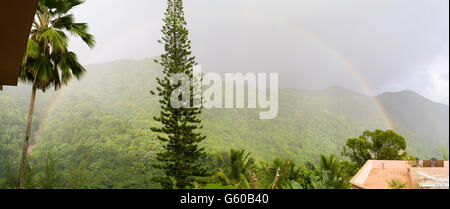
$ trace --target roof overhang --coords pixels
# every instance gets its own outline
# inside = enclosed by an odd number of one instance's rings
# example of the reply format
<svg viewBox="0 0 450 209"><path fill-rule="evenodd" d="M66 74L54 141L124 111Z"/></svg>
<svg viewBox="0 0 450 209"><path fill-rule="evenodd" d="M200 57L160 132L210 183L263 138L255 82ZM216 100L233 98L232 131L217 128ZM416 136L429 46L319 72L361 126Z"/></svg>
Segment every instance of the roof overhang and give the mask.
<svg viewBox="0 0 450 209"><path fill-rule="evenodd" d="M0 20L0 28L2 28L0 35L0 91L3 85L17 85L18 79L18 75L21 62L22 61L30 30L36 9L38 0L16 0L12 1L2 1L2 5L0 8Z"/></svg>

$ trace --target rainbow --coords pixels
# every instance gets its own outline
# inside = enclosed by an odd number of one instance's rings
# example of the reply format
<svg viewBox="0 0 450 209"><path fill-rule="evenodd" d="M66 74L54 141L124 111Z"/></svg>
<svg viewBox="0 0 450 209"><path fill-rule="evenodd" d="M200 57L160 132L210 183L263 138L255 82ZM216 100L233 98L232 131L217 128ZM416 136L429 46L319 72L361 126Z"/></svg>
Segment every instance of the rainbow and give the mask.
<svg viewBox="0 0 450 209"><path fill-rule="evenodd" d="M34 140L38 140L41 130L41 129L48 119L49 116L53 111L57 105L60 99L67 89L71 81L66 85L62 85L60 89L58 90L57 91L50 104L47 108L42 116L37 129L34 134ZM110 51L120 43L125 43L127 39L132 39L132 35L142 29L141 27L136 27L132 30L130 30L125 33L121 35L117 35L113 37L107 41L106 47L98 49L100 50L100 52L96 54L102 54L102 51L106 53ZM94 60L99 56L91 56L87 63L92 63L90 62ZM34 144L30 146L29 152L31 153Z"/></svg>
<svg viewBox="0 0 450 209"><path fill-rule="evenodd" d="M68 87L64 85L58 90L57 90L56 94L53 98L51 102L48 107L44 113L41 118L41 121L39 125L41 127L47 120L50 114L55 108L62 95L63 95L67 88Z"/></svg>
<svg viewBox="0 0 450 209"><path fill-rule="evenodd" d="M330 47L326 44L314 34L301 29L295 25L287 23L287 21L283 20L274 21L275 17L267 18L266 19L264 15L260 15L257 17L263 19L265 23L272 23L276 25L284 24L288 28L295 30L300 33L306 36L316 44L316 45L321 47L331 55L339 60L345 67L357 80L360 84L363 89L367 92L374 103L377 107L383 118L388 128L392 130L395 130L392 122L381 102L377 99L375 91L371 88L369 82L365 79L354 65L341 53L335 49ZM48 117L54 109L58 103L61 97L67 89L67 86L63 86L56 94L43 116L35 133L35 140L39 137L40 132L40 128L44 125L48 118ZM125 35L117 36L110 40L110 44L105 45L108 46L100 51L109 51L119 43L123 42L118 40L125 40L129 38L139 29L135 28L134 30L128 31ZM90 58L92 60L97 56L94 56Z"/></svg>
<svg viewBox="0 0 450 209"><path fill-rule="evenodd" d="M34 133L32 142L28 150L30 157L32 154L32 152L35 145L40 135L41 129L48 119L48 118L51 113L55 108L61 97L67 89L67 86L63 85L56 93L48 107L44 113L41 117L39 124L35 132Z"/></svg>
<svg viewBox="0 0 450 209"><path fill-rule="evenodd" d="M361 86L369 95L368 95L377 107L385 122L387 126L390 130L395 130L393 123L384 107L381 103L376 96L376 92L370 87L370 83L364 78L359 71L352 63L352 62L336 49L330 47L324 42L316 35L307 31L303 30L297 26L284 20L278 19L276 22L274 17L267 18L263 15L259 15L258 18L263 19L265 23L271 23L275 25L282 25L304 35L314 42L316 45L321 47L331 55L340 61L348 72L351 73Z"/></svg>
<svg viewBox="0 0 450 209"><path fill-rule="evenodd" d="M368 92L370 97L372 100L376 105L379 111L382 115L388 128L392 130L396 130L395 129L391 120L388 114L383 106L379 100L377 99L375 91L369 86L369 82L365 80L365 79L354 66L350 61L340 54L337 53L335 56L340 59L346 68L347 69L354 75L360 83L363 88Z"/></svg>

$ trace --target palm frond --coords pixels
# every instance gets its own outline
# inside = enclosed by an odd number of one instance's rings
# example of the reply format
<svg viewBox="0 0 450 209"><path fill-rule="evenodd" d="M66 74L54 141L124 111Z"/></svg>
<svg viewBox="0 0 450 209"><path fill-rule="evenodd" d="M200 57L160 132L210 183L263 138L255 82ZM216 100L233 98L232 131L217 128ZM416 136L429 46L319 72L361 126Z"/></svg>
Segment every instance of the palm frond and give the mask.
<svg viewBox="0 0 450 209"><path fill-rule="evenodd" d="M53 65L49 57L44 56L40 56L32 63L31 68L33 69L37 72L36 75L36 81L34 82L36 86L44 91L50 86L53 79L54 74L52 68L53 70Z"/></svg>
<svg viewBox="0 0 450 209"><path fill-rule="evenodd" d="M36 59L40 54L40 48L38 43L32 39L29 39L27 43L27 48L26 46L24 57L22 63L22 65L25 65L28 59L32 58Z"/></svg>
<svg viewBox="0 0 450 209"><path fill-rule="evenodd" d="M63 69L66 68L70 69L70 73L74 75L77 79L80 79L82 75L86 70L78 61L76 54L72 52L67 52L62 54L61 53L61 58L59 63L58 64L59 68L63 71L61 77L62 75L62 79L63 83L67 83L68 79L70 80L71 76L68 76L68 74L66 70Z"/></svg>
<svg viewBox="0 0 450 209"><path fill-rule="evenodd" d="M73 14L69 14L67 15L61 16L53 20L52 19L52 24L54 28L60 29L64 29L69 30L72 25L73 23L74 25L74 18Z"/></svg>
<svg viewBox="0 0 450 209"><path fill-rule="evenodd" d="M84 3L84 1L82 0L41 0L39 6L41 7L48 8L50 12L52 15L65 14L75 7L79 5Z"/></svg>
<svg viewBox="0 0 450 209"><path fill-rule="evenodd" d="M65 51L68 45L68 38L64 32L63 31L52 28L48 28L44 30L40 33L41 38L44 38L48 40L52 49L52 50Z"/></svg>
<svg viewBox="0 0 450 209"><path fill-rule="evenodd" d="M88 28L88 25L85 23L73 23L69 31L74 35L76 35L80 37L90 48L93 48L95 45L95 40L92 34L91 34L87 32Z"/></svg>
<svg viewBox="0 0 450 209"><path fill-rule="evenodd" d="M67 14L69 15L62 16L52 21L53 27L57 28L58 29L63 29L71 33L71 35L80 37L90 48L94 48L95 42L93 35L88 33L88 27L87 23L76 23L74 22L74 18L72 14Z"/></svg>

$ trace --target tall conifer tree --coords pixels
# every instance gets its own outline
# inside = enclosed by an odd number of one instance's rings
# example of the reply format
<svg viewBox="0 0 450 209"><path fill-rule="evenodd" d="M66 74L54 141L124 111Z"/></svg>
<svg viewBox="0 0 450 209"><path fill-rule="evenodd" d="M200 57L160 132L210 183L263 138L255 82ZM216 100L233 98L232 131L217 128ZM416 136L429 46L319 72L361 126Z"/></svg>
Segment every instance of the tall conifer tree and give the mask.
<svg viewBox="0 0 450 209"><path fill-rule="evenodd" d="M158 139L163 142L163 150L157 154L158 163L153 166L160 169L164 170L165 176L154 178L154 180L160 183L165 188L185 188L192 183L194 177L207 176L207 170L198 161L206 157L205 149L198 146L199 141L200 142L207 138L198 132L202 128L201 121L198 117L201 113L202 108L193 106L176 108L171 106L171 97L173 92L182 85L178 83L171 82L171 78L176 74L183 74L192 81L194 77L193 68L196 64L195 57L191 56L191 42L188 38L188 32L184 16L182 0L168 0L168 7L165 13L165 18L163 19L165 24L162 28L163 38L158 42L164 45L166 53L162 55L160 61L154 60L163 67L163 78L157 78L158 85L156 94L160 97L161 112L159 117L154 117L154 119L163 125L160 127L152 127L152 131L159 133ZM187 88L190 94L189 103L194 105L194 88L195 82L191 82ZM155 96L155 92L150 92Z"/></svg>

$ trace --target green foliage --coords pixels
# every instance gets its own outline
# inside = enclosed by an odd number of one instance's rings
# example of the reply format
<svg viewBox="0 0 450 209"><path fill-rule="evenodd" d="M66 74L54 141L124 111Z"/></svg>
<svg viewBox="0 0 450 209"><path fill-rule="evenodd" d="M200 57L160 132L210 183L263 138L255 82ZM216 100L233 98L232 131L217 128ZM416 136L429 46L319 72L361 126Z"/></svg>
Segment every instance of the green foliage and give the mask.
<svg viewBox="0 0 450 209"><path fill-rule="evenodd" d="M330 171L324 170L320 170L318 176L314 177L312 183L313 181L313 185L314 189L339 189L348 188L346 187L336 187L336 185L341 185L344 183L341 177L331 175Z"/></svg>
<svg viewBox="0 0 450 209"><path fill-rule="evenodd" d="M283 189L289 181L299 180L303 171L298 167L290 160L282 160L277 158L269 165L266 163L262 163L262 168L258 175L262 177L259 187L268 189L270 188ZM278 178L277 176L278 173Z"/></svg>
<svg viewBox="0 0 450 209"><path fill-rule="evenodd" d="M313 164L309 162L307 163L307 167L308 167L312 170L324 170L329 171L331 175L339 175L342 171L343 164L340 161L335 155L332 154L328 156L321 155L320 158L319 162L317 167Z"/></svg>
<svg viewBox="0 0 450 209"><path fill-rule="evenodd" d="M17 175L18 173L16 169L14 169L14 168L10 161L6 161L4 165L3 163L3 171L2 178L0 178L0 188L8 189L12 189L17 188Z"/></svg>
<svg viewBox="0 0 450 209"><path fill-rule="evenodd" d="M39 185L38 178L38 177L36 174L38 171L37 167L33 165L32 164L33 161L31 157L30 159L28 159L26 164L25 167L25 174L24 178L23 187L26 189L37 189Z"/></svg>
<svg viewBox="0 0 450 209"><path fill-rule="evenodd" d="M309 170L304 170L300 175L298 179L294 182L298 182L300 185L302 189L315 189L315 181L319 179L319 177L317 177L313 171Z"/></svg>
<svg viewBox="0 0 450 209"><path fill-rule="evenodd" d="M296 181L291 181L287 182L287 183L285 187L287 189L304 189L301 183L300 183Z"/></svg>
<svg viewBox="0 0 450 209"><path fill-rule="evenodd" d="M328 188L335 189L346 189L350 187L349 181L351 176L346 174L345 166L348 166L348 164L339 160L335 155L331 155L327 156L321 155L318 165L316 166L313 164L308 162L307 167L313 171L319 178L319 182L316 182L316 188L319 184L323 188L330 189Z"/></svg>
<svg viewBox="0 0 450 209"><path fill-rule="evenodd" d="M197 185L197 187L193 186L187 186L187 189L236 189L236 187L231 185L225 185L225 186L219 183L208 183L210 184L202 185Z"/></svg>
<svg viewBox="0 0 450 209"><path fill-rule="evenodd" d="M391 130L383 131L378 129L372 132L370 131L365 131L362 135L357 138L352 138L348 139L346 145L343 149L342 155L349 158L355 164L360 167L364 165L367 160L375 159L376 160L399 160L406 159L408 155L405 151L406 149L406 142L404 138Z"/></svg>
<svg viewBox="0 0 450 209"><path fill-rule="evenodd" d="M185 74L189 79L193 80L193 66L196 65L195 58L191 56L190 43L184 17L182 2L181 0L168 0L168 7L165 14L164 24L162 31L164 36L160 42L163 43L166 53L162 55L159 62L163 68L163 78L157 78L158 85L157 89L160 99L161 111L159 117L154 117L154 120L161 123L162 127L155 126L150 129L157 133L161 133L157 137L163 144L163 150L157 154L156 159L160 162L153 167L164 170L165 176L154 178L155 181L160 182L164 188L172 188L171 179L175 178L175 186L178 188L185 188L192 183L192 178L206 176L208 175L207 170L197 161L207 156L203 149L197 145L207 137L199 133L201 120L197 117L201 114L201 108L193 107L194 101L194 84L189 84L188 89L190 96L189 101L190 107L184 107L176 108L172 107L171 97L175 90L183 84L171 82L171 76L178 74Z"/></svg>
<svg viewBox="0 0 450 209"><path fill-rule="evenodd" d="M216 175L216 178L220 181L223 186L232 185L234 184L231 181L222 171L218 171L215 175Z"/></svg>
<svg viewBox="0 0 450 209"><path fill-rule="evenodd" d="M349 187L337 187L334 185L342 184L342 178L340 177L330 177L330 171L320 170L319 172L319 176L317 176L314 172L309 174L308 178L307 176L308 182L306 183L305 181L299 182L295 181L291 181L286 184L285 188L290 189L346 189Z"/></svg>
<svg viewBox="0 0 450 209"><path fill-rule="evenodd" d="M446 161L450 160L449 159L448 151L445 146L441 146L442 159Z"/></svg>
<svg viewBox="0 0 450 209"><path fill-rule="evenodd" d="M215 183L220 183L225 186L245 187L250 180L250 175L255 169L255 160L250 157L250 153L246 154L244 149L241 150L231 149L229 153L209 153L207 157L203 160L201 162L209 167L210 169L215 175L209 180Z"/></svg>
<svg viewBox="0 0 450 209"><path fill-rule="evenodd" d="M226 186L224 186L220 184L208 184L204 186L199 189L235 189L235 187L230 185Z"/></svg>
<svg viewBox="0 0 450 209"><path fill-rule="evenodd" d="M240 179L236 186L236 189L250 189L250 185L248 181L247 182L247 177L246 177L242 174L240 174L239 179Z"/></svg>
<svg viewBox="0 0 450 209"><path fill-rule="evenodd" d="M33 179L38 189L43 166L48 150L57 161L57 172L61 174L62 188L75 188L68 183L72 165L79 165L84 159L87 165L82 175L87 181L78 188L108 188L161 188L160 184L151 181L152 177L164 174L150 166L155 163L156 152L161 151L161 143L154 139L157 135L147 128L159 125L151 117L159 113L157 98L148 95L148 91L155 88L155 82L149 82L159 75L160 67L149 58L140 61L122 60L109 63L90 65L82 80L69 86L57 98L55 92L49 91L44 94L38 92L38 97L32 131L32 164L36 171ZM307 162L318 162L321 154L339 153L347 138L360 135L364 130L379 127L370 123L380 121L374 113L348 115L357 108L369 108L371 100L361 103L365 96L350 96L342 93L332 92L339 95L342 101L348 101L354 108L343 104L340 109L333 109L332 94L320 95L329 90L312 92L280 89L279 117L273 120L258 120L258 110L248 109L231 110L225 109L205 109L201 117L204 128L201 132L209 137L201 143L209 152L207 157L199 162L203 165L208 165L215 174L220 170L228 176L230 170L229 155L231 147L242 149L252 153L255 163L255 171L258 179L258 188L267 188L274 180L274 171L267 179L262 164L270 167L275 157L295 161L301 173L295 181L301 183L304 189L313 189L311 178L317 174L301 166ZM23 128L26 124L30 87L20 84L19 87L6 87L0 94L0 181L4 183L5 175L4 168L6 163L10 163L13 189L17 187L17 174L24 134ZM443 158L432 137L418 137L413 130L397 130L407 141L407 150L421 159ZM348 161L345 170L344 175L353 176L351 172L357 172L359 167ZM315 98L321 96L321 101ZM50 110L50 103L54 104Z"/></svg>
<svg viewBox="0 0 450 209"><path fill-rule="evenodd" d="M367 161L368 160L373 159L373 157L371 153L372 145L365 137L366 136L361 136L358 138L352 138L348 139L346 145L343 149L342 155L348 157L349 159L360 167L362 167Z"/></svg>
<svg viewBox="0 0 450 209"><path fill-rule="evenodd" d="M231 149L230 152L230 164L231 170L229 176L231 181L234 182L233 184L237 183L238 181L242 181L242 177L249 178L250 172L251 169L254 164L254 159L250 157L249 157L251 153L247 153L245 156L245 150L239 150Z"/></svg>
<svg viewBox="0 0 450 209"><path fill-rule="evenodd" d="M388 181L387 182L389 186L389 189L405 189L407 186L407 184L402 182L400 179L392 179Z"/></svg>
<svg viewBox="0 0 450 209"><path fill-rule="evenodd" d="M56 167L57 160L53 158L52 154L48 153L43 167L43 171L41 176L40 177L40 183L42 187L42 189L54 189L59 187L60 185L60 174L57 172Z"/></svg>
<svg viewBox="0 0 450 209"><path fill-rule="evenodd" d="M88 181L89 181L86 174L87 173L88 165L88 161L84 160L83 160L78 164L73 163L71 167L70 166L69 174L67 178L67 183L66 187L71 188L82 188L88 185Z"/></svg>

